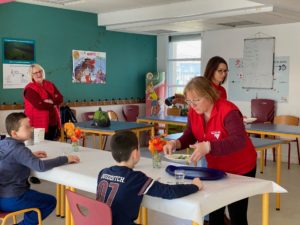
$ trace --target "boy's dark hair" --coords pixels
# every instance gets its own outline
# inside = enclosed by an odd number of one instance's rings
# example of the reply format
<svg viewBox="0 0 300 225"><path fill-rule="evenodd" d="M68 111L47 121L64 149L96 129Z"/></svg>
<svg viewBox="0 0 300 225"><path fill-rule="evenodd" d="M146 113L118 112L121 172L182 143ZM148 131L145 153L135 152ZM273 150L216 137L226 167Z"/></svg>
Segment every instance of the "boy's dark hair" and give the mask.
<svg viewBox="0 0 300 225"><path fill-rule="evenodd" d="M113 158L118 162L128 161L133 150L138 149L138 140L136 134L131 131L120 131L122 132L118 132L112 136L111 142L110 145L112 153Z"/></svg>
<svg viewBox="0 0 300 225"><path fill-rule="evenodd" d="M23 113L21 112L17 113L12 113L7 116L5 121L6 129L9 135L11 135L12 130L18 131L18 129L19 129L21 125L20 120L28 117Z"/></svg>

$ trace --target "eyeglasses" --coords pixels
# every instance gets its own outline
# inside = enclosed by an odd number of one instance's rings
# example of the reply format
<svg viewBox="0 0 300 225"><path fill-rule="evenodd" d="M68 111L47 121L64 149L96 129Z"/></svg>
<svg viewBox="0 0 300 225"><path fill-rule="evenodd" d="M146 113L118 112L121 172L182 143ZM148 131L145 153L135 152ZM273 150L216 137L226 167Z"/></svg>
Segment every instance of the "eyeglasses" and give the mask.
<svg viewBox="0 0 300 225"><path fill-rule="evenodd" d="M227 74L229 70L224 70L220 69L216 71L220 74L225 73Z"/></svg>
<svg viewBox="0 0 300 225"><path fill-rule="evenodd" d="M191 100L186 100L184 101L188 104L186 105L189 105L193 104L194 105L198 103L201 99L195 99Z"/></svg>
<svg viewBox="0 0 300 225"><path fill-rule="evenodd" d="M31 74L33 75L37 75L43 72L44 71L40 70L38 71Z"/></svg>

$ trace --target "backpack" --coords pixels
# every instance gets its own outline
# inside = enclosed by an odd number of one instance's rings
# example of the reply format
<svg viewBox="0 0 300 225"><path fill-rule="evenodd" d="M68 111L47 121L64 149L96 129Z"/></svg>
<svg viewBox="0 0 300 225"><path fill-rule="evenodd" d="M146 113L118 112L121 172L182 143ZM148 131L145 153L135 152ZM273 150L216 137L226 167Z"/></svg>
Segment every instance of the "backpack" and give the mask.
<svg viewBox="0 0 300 225"><path fill-rule="evenodd" d="M61 106L60 109L61 120L61 124L63 124L67 122L77 123L77 120L74 114L70 108L69 106Z"/></svg>

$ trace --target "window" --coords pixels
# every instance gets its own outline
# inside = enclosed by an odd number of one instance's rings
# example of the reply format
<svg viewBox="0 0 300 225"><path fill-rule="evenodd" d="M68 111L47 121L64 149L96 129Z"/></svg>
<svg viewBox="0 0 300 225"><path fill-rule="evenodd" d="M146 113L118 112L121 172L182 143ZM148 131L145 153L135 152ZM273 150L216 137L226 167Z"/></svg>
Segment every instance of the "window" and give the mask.
<svg viewBox="0 0 300 225"><path fill-rule="evenodd" d="M196 76L200 76L201 66L201 40L200 35L192 35L190 36L178 36L170 37L169 44L168 68L167 81L167 96L172 96L176 93L182 93L185 86L190 79Z"/></svg>

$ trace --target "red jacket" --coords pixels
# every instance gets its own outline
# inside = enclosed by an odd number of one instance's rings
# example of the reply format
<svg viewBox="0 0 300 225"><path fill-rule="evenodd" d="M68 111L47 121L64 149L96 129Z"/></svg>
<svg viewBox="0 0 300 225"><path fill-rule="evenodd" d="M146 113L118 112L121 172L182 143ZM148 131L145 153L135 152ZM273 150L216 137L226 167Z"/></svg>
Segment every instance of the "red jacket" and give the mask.
<svg viewBox="0 0 300 225"><path fill-rule="evenodd" d="M53 83L49 82L51 81L44 80L42 85L40 85L34 82L29 82L31 83L27 84L24 90L24 95L25 96L25 92L29 89L31 89L35 91L40 97L41 102L46 99L52 99L54 103L54 108L52 107L50 108L40 109L36 107L25 97L24 96L24 109L25 108L24 112L29 119L30 119L30 123L32 127L39 128L45 128L45 132L48 132L48 129L49 125L56 125L60 126L59 103L60 104L62 100L62 96L61 95L56 88ZM57 95L59 95L60 100L58 104L55 100Z"/></svg>
<svg viewBox="0 0 300 225"><path fill-rule="evenodd" d="M224 140L228 137L228 133L225 128L224 120L228 113L234 110L239 110L233 103L225 100L218 100L214 105L210 117L205 126L204 121L204 114L200 115L195 112L191 107L189 113L189 118L193 135L199 142L206 141L210 141L213 147L213 142ZM208 168L212 168L235 174L244 174L250 171L255 168L256 162L256 157L257 157L255 149L245 130L245 134L244 132L246 142L245 145L236 151L226 154L226 149L224 149L224 154L220 155L213 152L213 148L211 149L211 153L207 154L206 157L208 164ZM241 117L241 121L237 121L237 123L243 123Z"/></svg>

